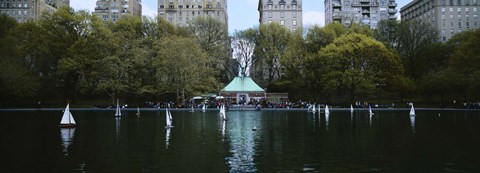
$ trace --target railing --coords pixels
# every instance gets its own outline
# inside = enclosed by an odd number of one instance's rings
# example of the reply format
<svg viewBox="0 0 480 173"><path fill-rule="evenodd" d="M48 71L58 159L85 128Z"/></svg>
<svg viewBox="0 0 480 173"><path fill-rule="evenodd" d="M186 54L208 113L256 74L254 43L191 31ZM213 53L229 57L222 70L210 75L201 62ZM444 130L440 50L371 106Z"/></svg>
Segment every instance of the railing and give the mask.
<svg viewBox="0 0 480 173"><path fill-rule="evenodd" d="M333 18L335 20L341 20L342 18L342 16L340 15L334 15Z"/></svg>
<svg viewBox="0 0 480 173"><path fill-rule="evenodd" d="M396 7L397 5L397 3L391 2L389 2L388 5L388 7Z"/></svg>
<svg viewBox="0 0 480 173"><path fill-rule="evenodd" d="M397 13L397 10L395 9L389 9L388 12L391 13Z"/></svg>

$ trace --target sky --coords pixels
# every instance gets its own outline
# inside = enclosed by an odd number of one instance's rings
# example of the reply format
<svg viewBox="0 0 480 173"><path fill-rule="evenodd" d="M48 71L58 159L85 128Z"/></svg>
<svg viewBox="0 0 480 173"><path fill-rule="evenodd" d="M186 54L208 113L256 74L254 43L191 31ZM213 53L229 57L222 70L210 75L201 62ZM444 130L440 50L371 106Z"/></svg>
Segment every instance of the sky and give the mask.
<svg viewBox="0 0 480 173"><path fill-rule="evenodd" d="M232 33L235 31L243 30L254 27L259 25L258 0L228 0L227 6L229 19L228 24L229 32ZM324 0L303 0L303 23L304 27L305 27L317 24L317 25L324 26ZM70 0L70 6L76 10L87 10L93 13L94 9L96 0ZM157 16L157 8L158 0L142 0L142 15L153 17ZM399 9L412 0L396 0L398 6L396 7L397 11L401 11ZM399 13L396 14L399 16Z"/></svg>

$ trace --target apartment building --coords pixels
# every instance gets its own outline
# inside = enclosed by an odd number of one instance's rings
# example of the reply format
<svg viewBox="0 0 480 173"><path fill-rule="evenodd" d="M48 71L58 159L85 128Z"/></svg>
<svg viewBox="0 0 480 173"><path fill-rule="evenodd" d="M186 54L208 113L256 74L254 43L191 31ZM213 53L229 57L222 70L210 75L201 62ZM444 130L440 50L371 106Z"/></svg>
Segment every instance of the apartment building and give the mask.
<svg viewBox="0 0 480 173"><path fill-rule="evenodd" d="M175 25L182 26L189 26L190 22L194 20L194 18L199 17L204 17L208 16L214 18L219 21L228 24L227 0L158 0L158 16L164 18L168 21Z"/></svg>
<svg viewBox="0 0 480 173"><path fill-rule="evenodd" d="M293 31L297 29L303 27L302 14L302 0L259 0L258 10L260 18L259 19L260 24L275 22L292 30Z"/></svg>
<svg viewBox="0 0 480 173"><path fill-rule="evenodd" d="M361 24L366 25L373 29L377 28L379 21L384 20L396 20L397 18L396 14L397 12L396 8L397 4L394 0L325 0L325 25L334 22L338 22L343 24L347 26L353 23Z"/></svg>
<svg viewBox="0 0 480 173"><path fill-rule="evenodd" d="M124 16L134 16L141 17L142 15L142 9L141 0L97 0L96 3L95 11L93 13L102 19L106 21L115 21Z"/></svg>
<svg viewBox="0 0 480 173"><path fill-rule="evenodd" d="M433 25L439 32L440 37L440 41L445 42L449 40L452 36L463 31L471 29L478 29L480 21L478 17L479 15L479 5L478 0L415 0L402 7L400 11L402 20L408 20L415 19L427 21Z"/></svg>
<svg viewBox="0 0 480 173"><path fill-rule="evenodd" d="M46 11L51 12L56 11L59 7L64 6L70 6L70 0L0 0L0 14L5 14L10 16L14 18L19 22L24 22L30 19L37 20L41 17L42 12Z"/></svg>

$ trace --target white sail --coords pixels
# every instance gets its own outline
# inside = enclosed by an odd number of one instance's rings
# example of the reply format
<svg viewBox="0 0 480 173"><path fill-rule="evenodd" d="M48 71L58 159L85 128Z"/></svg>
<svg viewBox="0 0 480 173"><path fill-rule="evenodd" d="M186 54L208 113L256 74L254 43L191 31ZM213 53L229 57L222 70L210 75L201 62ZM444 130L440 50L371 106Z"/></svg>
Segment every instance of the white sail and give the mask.
<svg viewBox="0 0 480 173"><path fill-rule="evenodd" d="M373 113L370 106L369 107L369 114L372 115L373 115Z"/></svg>
<svg viewBox="0 0 480 173"><path fill-rule="evenodd" d="M69 109L69 105L68 103L64 111L60 124L63 125L75 125L76 123Z"/></svg>
<svg viewBox="0 0 480 173"><path fill-rule="evenodd" d="M328 105L325 105L325 114L330 114L329 110Z"/></svg>
<svg viewBox="0 0 480 173"><path fill-rule="evenodd" d="M315 113L316 111L315 103L312 107L312 112Z"/></svg>
<svg viewBox="0 0 480 173"><path fill-rule="evenodd" d="M321 108L319 103L318 105L318 112L320 115L321 112Z"/></svg>
<svg viewBox="0 0 480 173"><path fill-rule="evenodd" d="M409 113L411 116L415 116L415 112L413 104L411 107L410 113Z"/></svg>
<svg viewBox="0 0 480 173"><path fill-rule="evenodd" d="M121 112L119 104L119 99L117 99L117 103L116 108L115 117L117 117L121 116Z"/></svg>
<svg viewBox="0 0 480 173"><path fill-rule="evenodd" d="M208 105L204 104L203 103L202 112L205 112L206 110L206 106Z"/></svg>
<svg viewBox="0 0 480 173"><path fill-rule="evenodd" d="M350 112L353 113L354 111L352 104L350 107Z"/></svg>
<svg viewBox="0 0 480 173"><path fill-rule="evenodd" d="M170 111L169 112L168 108L166 108L166 127L164 128L169 128L173 127L172 124L172 117Z"/></svg>

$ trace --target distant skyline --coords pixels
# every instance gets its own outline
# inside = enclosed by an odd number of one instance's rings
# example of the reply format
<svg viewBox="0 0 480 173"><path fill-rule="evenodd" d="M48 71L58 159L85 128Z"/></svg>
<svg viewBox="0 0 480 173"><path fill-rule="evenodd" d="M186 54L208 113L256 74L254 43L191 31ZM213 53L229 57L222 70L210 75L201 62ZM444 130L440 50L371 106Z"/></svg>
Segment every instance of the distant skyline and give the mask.
<svg viewBox="0 0 480 173"><path fill-rule="evenodd" d="M229 30L229 34L239 30L243 30L254 27L259 25L258 0L228 0L228 14L229 20L228 24ZM303 0L303 27L309 27L307 26L317 25L324 26L325 21L324 18L324 2L321 0ZM81 10L87 10L93 13L96 4L96 0L71 0L70 3L71 7L75 9L76 11ZM142 15L151 17L155 17L157 14L157 10L158 0L142 0ZM395 2L399 5L395 8L400 12L400 8L412 1L410 0L399 0ZM400 16L399 12L396 15Z"/></svg>

